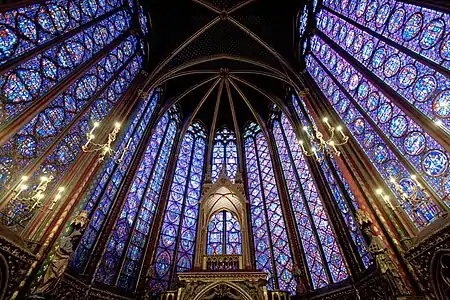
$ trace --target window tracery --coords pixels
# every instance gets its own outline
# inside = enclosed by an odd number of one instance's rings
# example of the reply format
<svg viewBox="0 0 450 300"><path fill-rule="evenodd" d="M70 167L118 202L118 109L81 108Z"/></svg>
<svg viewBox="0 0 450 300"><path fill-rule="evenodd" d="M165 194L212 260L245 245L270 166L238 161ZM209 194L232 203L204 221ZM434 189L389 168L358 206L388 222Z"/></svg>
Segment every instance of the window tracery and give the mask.
<svg viewBox="0 0 450 300"><path fill-rule="evenodd" d="M226 127L224 127L217 131L214 139L212 155L212 179L214 183L217 180L223 167L225 167L226 174L230 180L234 182L234 181L238 167L238 155L237 151L236 138L234 134L231 130Z"/></svg>
<svg viewBox="0 0 450 300"><path fill-rule="evenodd" d="M242 254L241 230L239 222L235 214L225 210L221 210L212 215L208 224L207 245L207 249L206 251L207 255L238 255Z"/></svg>
<svg viewBox="0 0 450 300"><path fill-rule="evenodd" d="M312 53L306 57L307 68L329 102L355 138L383 178L413 223L420 229L443 213L439 201L443 201L448 207L449 185L448 152L429 130L412 116L419 115L437 123L436 130L448 135L449 106L447 92L450 82L445 74L449 67L448 60L445 54L449 28L445 26L450 20L449 14L397 1L373 1L369 2L343 1L326 0L317 16L317 25L320 32L312 38ZM407 200L413 196L429 200L415 204Z"/></svg>
<svg viewBox="0 0 450 300"><path fill-rule="evenodd" d="M204 169L204 159L206 151L206 131L200 123L194 122L188 129L181 144L176 166L175 173L173 177L168 200L160 233L154 260L155 270L155 278L150 282L152 291L159 292L166 290L170 287L170 283L176 273L185 271L191 269L193 264L196 233L198 218L198 209L201 192L201 187Z"/></svg>
<svg viewBox="0 0 450 300"><path fill-rule="evenodd" d="M91 221L88 226L72 259L71 266L74 270L81 271L85 268L96 239L98 238L98 234L104 223L118 192L121 183L131 163L132 158L140 143L145 130L149 122L159 98L159 91L154 90L146 100L144 98L139 109L132 119L133 120L129 126L127 131L117 149L118 156L126 146L128 149L122 161L115 167L116 162L113 158L109 160L101 173L97 177L92 186L92 191L86 195L84 200L80 206L89 212Z"/></svg>
<svg viewBox="0 0 450 300"><path fill-rule="evenodd" d="M134 289L139 271L142 267L141 261L145 252L145 248L148 242L148 236L153 219L169 158L172 151L174 139L178 128L178 114L175 110L167 113L160 119L140 161L138 170L135 175L131 186L113 231L110 235L105 252L95 275L96 281L111 285L117 280L117 286L129 290Z"/></svg>
<svg viewBox="0 0 450 300"><path fill-rule="evenodd" d="M364 266L366 269L371 263L368 250L362 234L358 227L355 217L355 212L360 207L342 174L333 156L329 156L329 160L324 159L320 162L320 166L330 189L338 206L345 223ZM293 106L300 120L302 125L306 127L309 133L312 134L310 124L317 129L317 126L312 119L311 114L301 98L297 98L296 96L292 96L292 100ZM351 199L350 203L346 203L344 193ZM339 185L338 181L343 185L344 189L343 191ZM330 160L331 165L328 164ZM332 167L335 172L332 171Z"/></svg>
<svg viewBox="0 0 450 300"><path fill-rule="evenodd" d="M290 197L292 207L294 212L297 225L307 262L310 276L314 288L319 288L334 282L338 282L343 280L348 277L348 272L329 220L321 199L320 199L313 179L299 145L296 140L296 136L291 124L283 113L279 118L275 119L273 123L273 132Z"/></svg>
<svg viewBox="0 0 450 300"><path fill-rule="evenodd" d="M10 60L34 49L39 46L52 41L59 36L75 29L105 14L118 8L123 4L123 0L117 0L101 1L91 0L73 1L69 0L57 1L49 0L39 4L34 4L18 9L14 9L1 13L0 31L2 38L0 41L0 64L4 64Z"/></svg>
<svg viewBox="0 0 450 300"><path fill-rule="evenodd" d="M287 290L291 292L295 291L295 282L292 274L293 266L293 261L283 212L281 207L281 203L272 164L267 141L258 125L254 123L250 123L247 127L244 133L245 153L247 170L247 179L255 254L255 257L257 269L268 273L269 288Z"/></svg>

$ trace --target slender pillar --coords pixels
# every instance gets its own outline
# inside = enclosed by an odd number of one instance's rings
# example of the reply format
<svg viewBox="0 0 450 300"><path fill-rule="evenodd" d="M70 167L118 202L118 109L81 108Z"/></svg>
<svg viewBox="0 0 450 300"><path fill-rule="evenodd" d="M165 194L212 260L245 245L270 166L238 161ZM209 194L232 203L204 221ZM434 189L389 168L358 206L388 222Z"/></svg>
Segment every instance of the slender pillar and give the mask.
<svg viewBox="0 0 450 300"><path fill-rule="evenodd" d="M371 118L367 116L367 113L357 104L353 98L342 85L331 73L313 53L313 56L321 66L324 70L332 79L339 88L354 105L357 110L364 116L366 121L372 126L374 130L385 143L394 154L397 158L408 171L411 175L417 173L415 169L411 164L400 152L391 141L385 135L385 134ZM417 176L417 178L431 196L431 198L433 201L442 212L448 211L448 209L440 197L436 193L422 177L423 176ZM404 221L409 222L409 219Z"/></svg>
<svg viewBox="0 0 450 300"><path fill-rule="evenodd" d="M380 200L375 196L375 187L380 186L379 182L384 182L380 175L374 170L370 168L371 164L358 144L350 138L348 145L344 146L341 152L343 157L336 158L336 162L340 167L345 178L355 196L362 208L366 210L371 218L374 222L373 228L374 232L381 234L388 242L388 246L391 256L400 266L400 270L404 276L413 286L417 291L417 286L409 269L407 264L402 255L404 248L402 244L402 240L408 240L410 237L406 231L403 223L396 221L396 217L390 217L389 209L384 203L381 205L384 209L380 210ZM329 105L327 100L324 100L322 94L312 78L307 74L303 75L306 83L313 89L307 91L308 96L305 103L314 117L319 121L318 114L326 113L328 117L335 121L341 120ZM318 122L317 126L322 126ZM321 129L324 133L324 128Z"/></svg>
<svg viewBox="0 0 450 300"><path fill-rule="evenodd" d="M281 163L277 154L276 144L271 129L270 131L261 117L254 109L244 94L234 82L231 79L230 82L246 104L266 137L269 147L269 151L272 162L274 174L276 181L279 193L282 211L286 221L288 238L291 242L293 260L299 267L303 271L301 275L302 282L305 283L305 286L308 291L312 289L312 283L308 275L306 260L304 256L304 252L299 239L299 235L296 230L295 219L290 202L290 200L281 167Z"/></svg>
<svg viewBox="0 0 450 300"><path fill-rule="evenodd" d="M143 76L138 76L135 80L129 87L116 106L106 117L105 123L110 124L117 120L126 120L130 115L137 101L138 97L136 97L136 88L143 80ZM69 188L73 188L75 180L81 170L76 168L79 166L79 162L82 160L83 154L81 154L67 173L66 177L61 180L61 185ZM38 230L47 230L49 224L40 224L31 222L28 227L28 236L31 238L38 228L44 226ZM100 140L104 140L109 133L109 128L102 128L103 130L99 133ZM63 199L61 199L55 209L53 214L58 213L58 209L62 207ZM50 211L46 219L53 219ZM49 193L53 195L56 191L56 187ZM37 236L40 239L43 232ZM39 216L37 219L36 221L40 220ZM93 154L97 157L97 153Z"/></svg>

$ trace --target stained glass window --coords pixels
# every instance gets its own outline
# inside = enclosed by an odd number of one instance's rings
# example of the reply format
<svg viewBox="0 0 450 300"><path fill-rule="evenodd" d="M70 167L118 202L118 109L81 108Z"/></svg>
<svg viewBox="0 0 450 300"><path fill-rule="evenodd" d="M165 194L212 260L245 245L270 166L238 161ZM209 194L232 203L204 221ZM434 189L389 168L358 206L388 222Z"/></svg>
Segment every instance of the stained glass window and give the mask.
<svg viewBox="0 0 450 300"><path fill-rule="evenodd" d="M99 121L113 106L119 98L119 93L123 92L126 85L115 90L113 86L122 82L121 78L129 80L134 77L135 73L130 74L128 70L135 68L141 58L134 56L136 49L136 37L130 36L121 43L96 65L89 69L85 74L66 89L41 112L36 115L30 122L25 125L6 143L0 149L0 161L8 157L13 161L16 168L25 168L35 158L41 155L45 150L69 124L79 114L90 109L93 119ZM4 176L0 185L2 189L12 178ZM100 95L96 94L105 86L111 84L107 90ZM118 73L124 66L128 66L126 70ZM110 65L112 61L115 65Z"/></svg>
<svg viewBox="0 0 450 300"><path fill-rule="evenodd" d="M256 264L258 270L268 273L269 289L277 289L286 290L291 292L295 291L295 282L292 274L293 264L290 246L288 239L286 226L282 210L277 186L275 178L267 141L258 125L254 123L250 123L244 132L246 164L247 168L247 178L251 216L251 220L254 244Z"/></svg>
<svg viewBox="0 0 450 300"><path fill-rule="evenodd" d="M207 229L207 255L238 255L242 254L242 245L240 224L235 214L225 210L217 212L211 216Z"/></svg>
<svg viewBox="0 0 450 300"><path fill-rule="evenodd" d="M191 269L193 261L198 213L198 209L201 192L201 185L204 167L204 159L206 151L206 131L201 124L195 121L188 129L183 139L178 156L175 172L170 189L170 193L159 238L158 245L154 259L155 271L155 277L151 283L151 289L155 292L160 292L170 288L170 282L173 282L176 273Z"/></svg>
<svg viewBox="0 0 450 300"><path fill-rule="evenodd" d="M0 75L0 89L1 93L6 99L1 113L0 124L4 123L23 112L29 105L48 93L49 89L54 88L71 74L75 68L87 61L100 52L107 45L130 28L130 16L128 12L124 10L120 10L114 14L67 39L54 45L42 53L25 60L17 66ZM102 65L102 72L112 72L121 61L117 53L112 57L108 58ZM91 85L85 84L87 89L94 88L98 84L94 81ZM133 48L129 44L127 53Z"/></svg>
<svg viewBox="0 0 450 300"><path fill-rule="evenodd" d="M76 251L73 257L71 267L81 273L86 265L95 242L110 210L112 204L115 199L121 183L131 163L132 158L142 138L144 132L149 122L159 98L159 93L155 89L147 99L143 99L137 112L131 119L132 121L128 128L126 133L116 150L117 151L116 160L122 155L124 148L127 147L127 151L121 162L117 165L114 159L107 161L102 171L92 185L92 192L86 195L80 207L88 211L90 216L90 222Z"/></svg>
<svg viewBox="0 0 450 300"><path fill-rule="evenodd" d="M306 57L307 69L329 102L385 181L413 223L420 229L442 213L437 201L443 200L448 207L450 193L448 160L450 155L433 132L429 132L416 117L420 115L429 121L437 121L436 131L442 130L443 135L449 134L449 104L447 95L450 90L450 82L443 70L450 68L449 59L445 56L450 31L448 25L450 18L448 14L397 1L378 1L355 3L351 1L338 2L333 0L326 0L317 15L318 33L312 38L311 47L312 53ZM430 199L416 203L409 200L416 197Z"/></svg>
<svg viewBox="0 0 450 300"><path fill-rule="evenodd" d="M336 79L340 80L345 91L350 95L349 100L356 102L364 117L378 123L378 126L394 144L402 156L408 159L409 163L413 165L417 173L422 173L424 178L439 196L444 196L442 190L443 178L447 177L450 171L444 166L448 164L445 148L435 140L399 107L396 102L391 100L388 94L384 92L375 84L371 82L366 75L358 71L342 56L338 54L321 38L315 37L312 43L313 52ZM444 91L446 85L450 86L450 81L439 74L433 74L439 78L436 82L436 96L432 99L423 99L423 101L415 101L413 87L416 77L421 78L425 75L436 73L432 68L421 65L414 59L386 45L375 47L372 64L366 64L370 70L393 89L403 96L404 100L410 101L413 106L432 120L442 112L442 118L447 119L446 112L447 101L441 95ZM411 132L421 135L426 142L420 150L416 148L405 146L405 140ZM367 44L372 36L363 32L359 33L354 30L356 36L361 37L361 44ZM434 154L442 164L423 164L422 161ZM337 61L344 70L340 74L331 64ZM371 102L369 107L364 103L371 98L376 98L377 103ZM356 50L349 50L351 55L356 57ZM325 58L323 54L327 51L331 51ZM376 39L373 43L381 45ZM341 47L347 48L344 42ZM436 166L436 172L431 169ZM438 102L433 104L433 99ZM447 121L443 120L445 126Z"/></svg>
<svg viewBox="0 0 450 300"><path fill-rule="evenodd" d="M325 286L333 282L338 282L343 280L348 277L348 273L333 231L323 204L318 193L307 163L298 143L292 126L284 114L283 114L273 122L273 131L290 197L291 203L305 254L313 287L318 288Z"/></svg>
<svg viewBox="0 0 450 300"><path fill-rule="evenodd" d="M301 38L304 34L307 26L308 20L308 8L306 5L302 10L300 15L299 22L299 34Z"/></svg>
<svg viewBox="0 0 450 300"><path fill-rule="evenodd" d="M123 0L102 1L90 0L74 1L64 0L56 1L49 0L34 4L0 13L0 64L4 64L10 60L27 52L29 53L37 47L49 43L57 37L93 20L102 16L111 11L117 10L123 3Z"/></svg>
<svg viewBox="0 0 450 300"><path fill-rule="evenodd" d="M148 33L148 19L141 5L139 8L139 21L141 29L144 35L147 35Z"/></svg>
<svg viewBox="0 0 450 300"><path fill-rule="evenodd" d="M321 161L320 166L338 207L340 212L349 231L354 244L360 256L363 265L367 268L371 263L366 243L357 225L356 220L355 213L359 206L355 200L354 196L347 183L343 179L342 174L335 161L333 156L329 156ZM311 136L313 133L310 124L317 130L317 126L310 116L312 116L302 99L295 96L292 97L293 106L303 126L308 130ZM338 181L345 187L343 191L339 185ZM345 195L348 195L350 201L346 202ZM323 157L322 153L318 154Z"/></svg>
<svg viewBox="0 0 450 300"><path fill-rule="evenodd" d="M173 110L164 115L159 121L142 157L120 214L116 221L114 229L111 233L102 259L95 275L96 281L111 285L117 280L117 286L130 290L134 289L139 271L142 267L142 261L148 241L148 236L157 204L159 199L159 194L161 189L178 126L178 113Z"/></svg>
<svg viewBox="0 0 450 300"><path fill-rule="evenodd" d="M214 140L212 156L212 179L214 183L217 180L223 167L225 167L226 174L228 178L232 181L234 181L238 167L238 155L237 151L236 138L234 134L231 130L226 127L223 127L216 132Z"/></svg>
<svg viewBox="0 0 450 300"><path fill-rule="evenodd" d="M48 190L57 185L60 181L67 173L81 152L81 147L86 141L86 133L90 130L91 124L95 121L101 121L110 112L126 90L142 66L142 57L136 54L125 69L119 73L99 97L91 102L91 106L86 108L75 124L70 128L66 134L56 145L54 149L44 160L40 168L31 177L29 181L29 190L34 189L39 183L39 179L41 175L54 176L53 180L48 186Z"/></svg>

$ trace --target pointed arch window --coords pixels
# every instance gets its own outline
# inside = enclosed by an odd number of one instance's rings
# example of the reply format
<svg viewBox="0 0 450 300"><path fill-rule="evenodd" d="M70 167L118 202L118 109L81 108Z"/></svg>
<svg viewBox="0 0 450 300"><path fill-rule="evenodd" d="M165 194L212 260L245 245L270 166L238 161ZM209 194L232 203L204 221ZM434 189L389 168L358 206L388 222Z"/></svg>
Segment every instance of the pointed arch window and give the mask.
<svg viewBox="0 0 450 300"><path fill-rule="evenodd" d="M274 174L272 162L267 141L259 126L254 123L250 123L246 128L244 134L245 152L247 172L247 180L251 213L251 217L253 237L255 252L256 266L258 270L268 273L269 288L274 290L278 289L290 291L291 293L295 291L295 282L292 274L293 262L290 245L288 240L286 224L284 219L278 190Z"/></svg>
<svg viewBox="0 0 450 300"><path fill-rule="evenodd" d="M334 233L329 220L324 206L320 198L311 173L299 145L296 140L296 136L291 124L284 114L280 116L273 121L273 132L287 185L291 203L297 223L297 227L301 240L309 271L309 274L314 288L319 288L335 282L340 282L348 277L348 272Z"/></svg>
<svg viewBox="0 0 450 300"><path fill-rule="evenodd" d="M105 19L98 22L69 38L53 45L41 54L33 55L23 61L17 66L0 75L0 90L5 99L4 108L1 115L0 124L5 123L22 112L32 103L42 98L50 89L54 88L71 74L75 68L88 61L116 39L130 29L131 18L127 10L122 9ZM122 53L115 53L103 63L102 70L106 76L113 71L122 60L119 54L133 53L131 44L126 49L122 49ZM100 83L92 75L89 81L79 84L80 97L85 96ZM82 94L83 90L87 94Z"/></svg>
<svg viewBox="0 0 450 300"><path fill-rule="evenodd" d="M354 244L359 254L361 261L366 269L371 264L371 260L368 251L368 249L362 234L357 225L356 220L356 210L360 207L347 183L344 179L342 173L333 156L326 157L320 162L320 166L331 191L334 199L339 208L339 210L350 234ZM292 100L293 106L304 128L310 135L313 135L310 124L317 130L317 126L311 116L312 116L304 102L304 100L293 95ZM317 155L323 156L321 152ZM348 196L349 201L345 201Z"/></svg>
<svg viewBox="0 0 450 300"><path fill-rule="evenodd" d="M223 167L225 167L226 174L230 180L234 182L234 181L238 167L238 154L237 150L236 137L234 133L227 127L223 127L216 132L213 145L212 160L212 179L214 183L217 180Z"/></svg>
<svg viewBox="0 0 450 300"><path fill-rule="evenodd" d="M127 130L125 135L116 150L119 155L126 146L128 150L122 160L117 166L115 160L110 159L91 186L91 190L83 199L80 208L88 211L91 220L72 259L71 265L72 269L82 273L88 261L95 242L98 237L99 232L103 226L108 215L113 202L116 198L118 191L123 179L131 164L131 161L143 136L145 130L149 122L159 98L159 91L153 90L147 99L143 99L137 111L131 119L132 121ZM115 157L116 161L120 157Z"/></svg>
<svg viewBox="0 0 450 300"><path fill-rule="evenodd" d="M39 171L34 173L29 180L29 190L36 188L40 182L39 178L44 174L48 176L52 175L54 178L48 185L48 189L54 188L68 172L75 161L82 151L82 146L86 141L86 133L90 130L91 124L95 121L100 121L108 115L128 88L134 78L141 68L142 64L142 56L136 55L129 63L126 69L119 73L109 85L104 89L102 94L78 117L77 122L71 126L65 136L60 141L53 150L44 160ZM9 219L13 219L20 211L14 208L14 203L10 203L10 208L8 208ZM39 146L34 142L30 142L35 149ZM27 210L25 214L31 214L35 212ZM28 131L30 126L26 125L23 127ZM41 147L40 152L46 149ZM24 157L18 158L25 161ZM20 130L16 136L21 134ZM16 168L21 165L15 165ZM41 224L43 227L47 224Z"/></svg>
<svg viewBox="0 0 450 300"><path fill-rule="evenodd" d="M201 185L204 169L204 159L206 151L206 132L203 126L198 122L194 122L188 129L182 141L174 175L160 233L154 260L155 277L151 282L151 289L155 292L160 292L170 288L170 284L174 279L177 273L192 269L195 246L197 221L198 219L198 204L201 194Z"/></svg>
<svg viewBox="0 0 450 300"><path fill-rule="evenodd" d="M207 231L208 229L207 240L207 255L242 255L242 241L240 225L237 216L233 213L225 210L221 210L212 215L208 224Z"/></svg>
<svg viewBox="0 0 450 300"><path fill-rule="evenodd" d="M66 129L70 124L72 120L78 117L81 112L86 111L90 112L84 114L80 119L100 121L114 106L124 91L136 74L129 71L138 71L141 67L142 57L136 53L137 40L135 36L130 36L101 60L65 90L60 93L49 105L26 124L0 148L0 169L5 169L5 174L12 174L14 170L11 170L14 166L24 168L36 158L44 153L47 147L58 137L58 133ZM13 177L5 175L0 183L0 188L7 187ZM84 140L83 133L79 137ZM102 94L97 94L102 90ZM115 64L110 65L111 61Z"/></svg>
<svg viewBox="0 0 450 300"><path fill-rule="evenodd" d="M114 285L129 290L134 290L142 265L142 261L148 242L148 237L156 208L159 201L159 196L178 127L178 112L173 109L160 119L142 157L120 214L116 221L114 229L110 235L105 252L95 275L96 281L110 285Z"/></svg>

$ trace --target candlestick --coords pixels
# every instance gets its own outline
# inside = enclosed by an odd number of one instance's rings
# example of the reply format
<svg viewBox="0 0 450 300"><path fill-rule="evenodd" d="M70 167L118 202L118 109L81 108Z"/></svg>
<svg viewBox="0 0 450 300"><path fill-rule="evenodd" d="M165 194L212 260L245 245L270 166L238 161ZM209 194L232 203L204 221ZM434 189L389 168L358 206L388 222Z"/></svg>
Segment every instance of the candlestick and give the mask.
<svg viewBox="0 0 450 300"><path fill-rule="evenodd" d="M131 145L132 138L130 138L127 143L125 147L122 152L122 153L119 159L119 162L122 162L125 155L129 148L130 143Z"/></svg>
<svg viewBox="0 0 450 300"><path fill-rule="evenodd" d="M39 193L34 196L33 198L37 199L36 200L33 205L31 209L32 210L34 210L37 205L40 204L40 200L42 200L45 196L45 195L39 192Z"/></svg>
<svg viewBox="0 0 450 300"><path fill-rule="evenodd" d="M336 147L335 144L335 142L334 141L330 141L328 144L331 146L335 154L339 153L339 152Z"/></svg>
<svg viewBox="0 0 450 300"><path fill-rule="evenodd" d="M65 189L64 187L60 187L58 188L58 192L57 194L53 200L49 209L52 210L59 199L61 199L62 196L61 195Z"/></svg>
<svg viewBox="0 0 450 300"><path fill-rule="evenodd" d="M328 121L328 119L326 116L324 119L323 117L323 122L328 126L328 130L329 128L331 131L332 127Z"/></svg>

